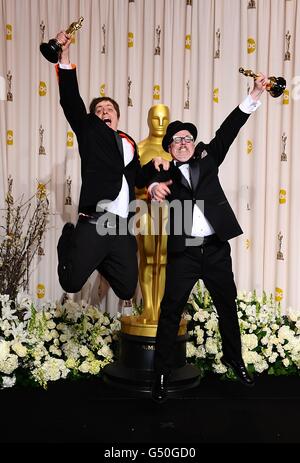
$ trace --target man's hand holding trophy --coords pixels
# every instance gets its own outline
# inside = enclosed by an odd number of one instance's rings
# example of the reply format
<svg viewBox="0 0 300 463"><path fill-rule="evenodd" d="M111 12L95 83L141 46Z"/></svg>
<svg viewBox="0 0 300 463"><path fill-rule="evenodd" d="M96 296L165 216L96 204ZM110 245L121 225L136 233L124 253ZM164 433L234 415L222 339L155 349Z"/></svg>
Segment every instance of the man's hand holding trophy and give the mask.
<svg viewBox="0 0 300 463"><path fill-rule="evenodd" d="M272 97L278 97L282 94L286 87L286 80L282 77L276 77L272 76L267 78L266 89ZM246 70L241 67L240 66L239 71L239 72L248 77L251 77L255 79L255 80L260 77L260 74L255 73L251 70Z"/></svg>
<svg viewBox="0 0 300 463"><path fill-rule="evenodd" d="M60 55L62 51L62 48L65 44L75 32L75 31L80 29L82 26L83 19L82 15L77 22L73 22L66 30L66 31L59 34L56 38L52 39L47 43L42 43L40 46L40 50L43 55L46 59L52 63L57 63L59 59Z"/></svg>

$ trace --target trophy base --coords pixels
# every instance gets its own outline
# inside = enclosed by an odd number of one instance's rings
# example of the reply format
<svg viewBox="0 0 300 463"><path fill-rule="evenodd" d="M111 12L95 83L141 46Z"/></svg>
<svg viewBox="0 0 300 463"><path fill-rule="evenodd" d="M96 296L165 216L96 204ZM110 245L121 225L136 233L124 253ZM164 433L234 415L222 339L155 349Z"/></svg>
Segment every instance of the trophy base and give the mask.
<svg viewBox="0 0 300 463"><path fill-rule="evenodd" d="M269 77L270 83L270 88L269 89L267 85L267 89L272 97L278 97L282 94L286 87L286 80L282 77L276 77L278 78L273 77Z"/></svg>
<svg viewBox="0 0 300 463"><path fill-rule="evenodd" d="M40 50L42 54L49 62L53 63L57 63L58 61L61 50L60 44L54 39L53 39L46 43L42 43L40 46Z"/></svg>
<svg viewBox="0 0 300 463"><path fill-rule="evenodd" d="M154 337L129 335L125 333L121 332L119 346L119 351L118 360L104 367L103 372L104 382L117 388L126 389L135 392L150 393L154 374L153 367L156 338ZM174 368L171 375L168 388L170 392L177 392L195 387L200 383L201 371L194 366L186 363L186 343L188 339L188 335L182 336L178 336L174 348Z"/></svg>

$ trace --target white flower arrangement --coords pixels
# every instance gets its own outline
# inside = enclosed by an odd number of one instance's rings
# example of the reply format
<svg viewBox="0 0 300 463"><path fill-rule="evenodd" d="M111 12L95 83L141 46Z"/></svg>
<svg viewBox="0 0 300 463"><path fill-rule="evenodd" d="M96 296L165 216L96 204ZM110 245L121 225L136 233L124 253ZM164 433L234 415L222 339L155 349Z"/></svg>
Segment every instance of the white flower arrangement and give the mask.
<svg viewBox="0 0 300 463"><path fill-rule="evenodd" d="M289 309L286 315L281 314L280 304L274 300L272 295L268 296L264 293L262 297L258 298L255 292L243 293L239 292L237 299L237 306L241 335L243 359L249 371L254 374L265 372L271 375L283 375L300 374L300 314ZM189 332L190 338L187 344L187 357L189 362L195 364L202 370L202 374L211 371L232 379L234 375L232 371L227 369L221 362L222 352L221 338L218 327L218 316L208 292L198 282L189 299L185 316L189 321Z"/></svg>
<svg viewBox="0 0 300 463"><path fill-rule="evenodd" d="M6 388L22 383L36 384L46 388L49 382L67 378L77 378L89 375L100 375L103 367L115 359L114 350L120 327L119 317L112 318L94 306L79 304L68 299L64 304L54 303L44 303L37 307L28 295L19 293L15 301L10 300L8 295L0 295L0 388ZM300 314L289 310L287 315L282 315L279 304L270 296L263 295L260 299L253 293L239 293L237 299L237 307L240 326L244 361L250 372L257 374L264 372L275 375L283 375L300 374ZM188 327L190 338L187 344L187 360L200 368L203 375L210 371L233 379L235 374L221 363L222 352L221 339L218 327L218 317L208 292L197 283L189 299L185 316L189 322Z"/></svg>
<svg viewBox="0 0 300 463"><path fill-rule="evenodd" d="M11 387L20 382L32 381L46 388L49 382L67 378L75 378L84 374L97 375L104 366L114 358L112 347L120 327L120 321L116 318L111 318L93 306L78 304L69 300L62 304L45 303L36 308L33 302L27 295L18 294L16 301L11 301L7 295L0 296L0 388Z"/></svg>

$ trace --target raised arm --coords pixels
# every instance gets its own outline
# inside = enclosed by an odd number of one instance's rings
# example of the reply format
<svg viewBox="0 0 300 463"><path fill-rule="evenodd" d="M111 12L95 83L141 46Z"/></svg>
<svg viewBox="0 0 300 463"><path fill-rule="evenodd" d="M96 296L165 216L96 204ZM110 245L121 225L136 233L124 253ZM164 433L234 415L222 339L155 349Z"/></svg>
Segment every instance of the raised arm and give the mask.
<svg viewBox="0 0 300 463"><path fill-rule="evenodd" d="M259 74L259 76L255 79L253 88L249 96L237 107L229 114L216 132L215 136L207 146L206 148L215 158L217 165L220 165L223 161L231 145L235 139L240 129L245 123L253 111L255 111L260 104L259 99L261 95L265 90L268 82L267 77L263 74Z"/></svg>
<svg viewBox="0 0 300 463"><path fill-rule="evenodd" d="M79 133L82 123L87 113L84 103L79 92L76 70L75 66L71 65L69 55L69 49L71 42L71 37L64 32L61 32L57 34L56 38L61 45L62 49L59 61L59 65L57 65L60 96L60 103L63 109L65 115L69 123L76 134Z"/></svg>

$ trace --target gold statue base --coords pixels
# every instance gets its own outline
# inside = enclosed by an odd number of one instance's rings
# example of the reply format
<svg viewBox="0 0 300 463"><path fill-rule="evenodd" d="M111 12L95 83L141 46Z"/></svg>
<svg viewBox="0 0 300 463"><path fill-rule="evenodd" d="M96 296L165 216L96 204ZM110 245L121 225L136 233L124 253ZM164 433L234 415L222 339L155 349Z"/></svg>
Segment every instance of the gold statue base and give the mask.
<svg viewBox="0 0 300 463"><path fill-rule="evenodd" d="M141 316L123 316L121 319L121 329L117 356L117 360L105 366L103 370L103 378L106 383L113 386L137 392L146 393L150 394L151 390L154 372L153 372L155 349L157 324L156 320L150 320ZM198 386L202 372L197 367L186 363L186 343L188 339L187 329L187 320L182 320L180 325L179 332L173 351L173 360L174 366L169 381L169 391L170 393L192 388Z"/></svg>
<svg viewBox="0 0 300 463"><path fill-rule="evenodd" d="M146 318L141 315L137 316L131 316L121 316L121 332L127 334L136 336L151 337L155 338L157 330L158 320L150 320ZM180 325L179 327L178 336L184 336L187 331L187 320L181 319Z"/></svg>

